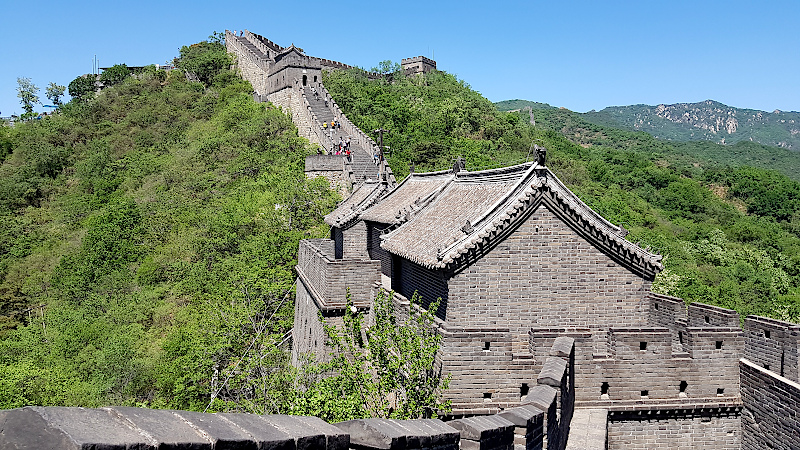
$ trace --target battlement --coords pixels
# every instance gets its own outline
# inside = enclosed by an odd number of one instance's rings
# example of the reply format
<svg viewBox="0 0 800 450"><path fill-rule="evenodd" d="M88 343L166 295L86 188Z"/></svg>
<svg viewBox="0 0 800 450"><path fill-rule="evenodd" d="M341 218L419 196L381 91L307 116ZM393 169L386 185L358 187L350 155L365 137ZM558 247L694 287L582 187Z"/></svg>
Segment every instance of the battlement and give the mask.
<svg viewBox="0 0 800 450"><path fill-rule="evenodd" d="M734 310L728 309L706 304L696 302L688 305L687 311L688 315L688 327L740 327L740 315Z"/></svg>
<svg viewBox="0 0 800 450"><path fill-rule="evenodd" d="M423 56L417 56L417 57L402 59L401 62L401 67L406 75L410 75L426 73L436 70L436 62L433 60Z"/></svg>
<svg viewBox="0 0 800 450"><path fill-rule="evenodd" d="M405 58L401 60L401 64L406 65L404 64L409 64L418 62L422 62L429 65L433 66L435 68L437 63L433 60L424 56L416 56L418 57Z"/></svg>
<svg viewBox="0 0 800 450"><path fill-rule="evenodd" d="M744 331L746 338L746 343L744 357L753 363L763 368L795 382L800 382L800 325L759 316L748 316L744 322Z"/></svg>
<svg viewBox="0 0 800 450"><path fill-rule="evenodd" d="M343 160L341 156L330 154L325 155L308 155L305 159L305 172L339 171L343 171Z"/></svg>
<svg viewBox="0 0 800 450"><path fill-rule="evenodd" d="M368 308L371 304L371 285L380 279L380 262L364 259L335 259L334 241L327 239L307 239L300 242L296 271L306 289L321 310L325 311L345 308L348 293L355 307Z"/></svg>

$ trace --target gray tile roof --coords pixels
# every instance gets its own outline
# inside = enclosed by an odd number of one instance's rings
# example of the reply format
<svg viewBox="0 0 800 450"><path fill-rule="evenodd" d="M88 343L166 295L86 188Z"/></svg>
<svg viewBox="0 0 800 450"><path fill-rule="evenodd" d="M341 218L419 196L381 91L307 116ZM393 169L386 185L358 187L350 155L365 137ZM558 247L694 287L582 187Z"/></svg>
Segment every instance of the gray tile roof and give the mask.
<svg viewBox="0 0 800 450"><path fill-rule="evenodd" d="M328 225L340 228L347 228L358 220L361 213L381 199L389 189L386 183L368 180L359 185L353 193L339 204L333 211L324 217L324 220Z"/></svg>
<svg viewBox="0 0 800 450"><path fill-rule="evenodd" d="M432 200L441 189L454 179L454 175L449 171L434 172L418 174L414 173L410 175L399 185L379 202L359 215L361 219L386 224L399 224L404 222L415 212L420 210Z"/></svg>
<svg viewBox="0 0 800 450"><path fill-rule="evenodd" d="M660 264L661 256L650 253L625 239L626 230L610 223L580 200L545 166L529 163L518 166L479 172L461 172L437 194L396 229L384 236L381 248L429 268L453 269L479 257L496 243L503 240L507 232L513 230L527 217L525 213L544 204L569 226L598 248L634 272L651 279L664 267ZM369 212L381 206L382 202L369 210Z"/></svg>

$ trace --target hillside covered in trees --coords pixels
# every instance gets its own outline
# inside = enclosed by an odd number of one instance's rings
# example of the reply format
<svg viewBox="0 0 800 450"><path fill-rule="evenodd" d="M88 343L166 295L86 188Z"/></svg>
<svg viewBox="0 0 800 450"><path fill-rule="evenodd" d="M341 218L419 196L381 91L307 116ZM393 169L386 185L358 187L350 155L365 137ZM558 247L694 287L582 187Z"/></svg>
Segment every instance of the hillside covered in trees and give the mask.
<svg viewBox="0 0 800 450"><path fill-rule="evenodd" d="M328 236L322 217L339 199L323 180L309 181L303 175L303 157L314 152L282 110L252 101L252 87L229 71L223 45L212 41L182 48L179 66L194 72L202 82L188 82L183 73L146 70L134 76L117 67L120 76L95 96L91 86L49 118L0 128L0 299L0 409L28 405L131 405L196 410L317 414L334 421L364 414L361 391L371 380L343 364L333 370L342 377L319 381L318 374L332 367L314 367L302 374L288 367L284 348L292 322L295 259L300 238ZM632 232L628 238L665 255L666 270L656 279L656 291L733 308L744 314L754 313L797 321L800 307L800 185L777 172L751 168L712 166L686 155L679 157L644 133L632 133L622 140L611 139L603 128L577 144L546 124L562 119L537 116L537 127L530 126L526 113L504 113L462 81L442 71L406 79L400 72L381 80L369 80L356 70L328 73L325 84L351 119L365 131L385 127L389 162L401 178L413 163L418 171L448 168L456 157L466 157L468 170L502 166L533 158L532 144L547 146L549 167L589 205ZM395 383L402 374L391 373L380 383Z"/></svg>
<svg viewBox="0 0 800 450"><path fill-rule="evenodd" d="M127 77L98 93L75 99L49 118L2 127L1 139L12 147L0 167L0 326L0 409L28 405L133 405L199 410L225 410L229 402L241 410L262 411L292 387L280 374L286 357L279 345L292 325L296 252L300 238L325 236L327 231L320 218L339 200L324 182L304 179L303 158L313 150L282 111L252 101L251 86L227 70L218 70L208 84L187 82L182 71L150 72ZM214 48L225 57L223 45Z"/></svg>
<svg viewBox="0 0 800 450"><path fill-rule="evenodd" d="M548 108L535 111L537 127L530 126L528 111L501 112L457 78L441 72L408 79L397 73L394 82L367 79L356 71L331 73L323 82L348 116L364 131L382 127L392 130L390 162L396 173L406 173L412 160L418 169L446 168L459 155L467 158L467 169L502 165L533 157L529 150L534 143L548 148L548 166L584 201L614 223L622 225L630 231L629 239L664 256L665 270L657 277L654 287L657 292L734 309L743 315L756 314L797 321L800 313L800 184L778 172L746 166L746 159L733 166L712 163L681 147L660 141L647 134L605 128L584 122L567 110ZM755 144L743 144L743 156Z"/></svg>

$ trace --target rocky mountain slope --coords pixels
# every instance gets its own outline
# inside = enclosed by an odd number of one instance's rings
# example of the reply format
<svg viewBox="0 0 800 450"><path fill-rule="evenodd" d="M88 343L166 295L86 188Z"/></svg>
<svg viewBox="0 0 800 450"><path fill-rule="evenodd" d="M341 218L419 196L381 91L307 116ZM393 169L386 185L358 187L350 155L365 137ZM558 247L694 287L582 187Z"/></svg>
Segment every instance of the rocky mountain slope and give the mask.
<svg viewBox="0 0 800 450"><path fill-rule="evenodd" d="M658 138L677 141L694 141L705 140L725 144L731 144L742 141L749 141L794 150L800 150L800 112L786 112L778 110L771 112L731 107L712 100L696 103L681 103L669 105L661 104L656 106L638 105L607 107L600 111L591 111L582 115L586 120L601 125L617 127L635 131L645 131Z"/></svg>

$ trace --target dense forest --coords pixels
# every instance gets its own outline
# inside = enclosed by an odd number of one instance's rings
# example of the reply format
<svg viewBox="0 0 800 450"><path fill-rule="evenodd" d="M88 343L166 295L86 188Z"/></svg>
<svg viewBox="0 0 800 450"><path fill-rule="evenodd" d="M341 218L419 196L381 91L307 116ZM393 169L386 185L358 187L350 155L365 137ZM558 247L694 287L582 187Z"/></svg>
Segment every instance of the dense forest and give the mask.
<svg viewBox="0 0 800 450"><path fill-rule="evenodd" d="M197 410L315 414L331 420L382 414L430 415L432 411L364 410L364 395L385 399L386 390L414 390L400 381L413 369L393 361L396 371L378 380L363 376L377 348L364 353L357 366L341 360L299 371L290 367L284 350L292 324L296 254L300 238L328 236L322 217L340 200L324 181L304 179L303 157L315 152L282 110L252 101L252 87L226 68L231 65L218 38L180 49L179 69L168 73L151 68L135 74L115 65L100 93L79 77L69 86L73 100L48 117L0 127L0 295L0 408L34 405L99 406L113 404ZM387 128L388 160L400 178L413 162L417 171L448 168L456 157L466 157L468 170L502 166L531 159L533 144L547 146L549 167L595 210L632 231L628 238L665 256L665 270L655 281L659 292L737 309L742 314L758 314L797 321L800 312L800 184L777 172L746 166L713 165L665 147L642 132L575 143L542 117L534 128L525 112L502 112L462 81L444 71L406 78L398 71L381 80L370 80L357 70L329 72L323 81L351 120L364 130ZM417 350L435 347L435 336L411 333L422 340L402 343ZM438 402L432 392L446 380L424 380L427 406ZM376 341L391 341L402 328L392 323L372 330L387 334ZM334 334L350 353L361 351L345 334ZM194 72L200 82L188 82L183 70ZM407 355L408 346L381 355Z"/></svg>
<svg viewBox="0 0 800 450"><path fill-rule="evenodd" d="M432 312L401 321L390 314L388 297L378 297L377 323L365 331L371 338L367 347L361 340L360 315L347 313L348 328L326 327L332 344L343 350L328 361L292 368L287 351L293 326L295 266L299 239L329 236L329 230L321 219L340 199L325 179L307 180L304 174L304 158L317 150L299 135L288 114L272 105L253 102L251 85L228 69L232 64L218 33L208 41L181 48L177 71L164 72L151 67L133 74L125 65L114 65L99 77L105 87L96 93L93 79L78 77L69 85L73 100L48 117L0 127L0 290L0 408L40 405L86 406L125 405L204 411L230 411L314 415L333 422L362 417L426 418L448 410L440 395L449 378L431 370L439 339L432 331Z"/></svg>
<svg viewBox="0 0 800 450"><path fill-rule="evenodd" d="M756 314L796 321L800 318L800 184L779 172L743 165L748 161L733 159L730 165L719 163L725 157L720 153L699 159L699 150L714 143L665 143L645 133L611 129L587 123L568 111L550 107L535 111L536 127L531 125L528 111L498 112L491 103L453 76L440 72L407 79L395 72L394 82L368 79L356 71L330 73L323 82L346 113L361 129L371 130L381 126L392 130L390 162L396 173L407 173L410 162L423 169L447 167L457 155L467 158L467 168L491 167L533 158L530 149L534 143L548 148L548 166L583 200L614 223L622 225L631 232L627 238L664 256L665 269L657 278L653 288L658 292L735 309L743 315ZM768 150L757 144L743 143L741 152Z"/></svg>

